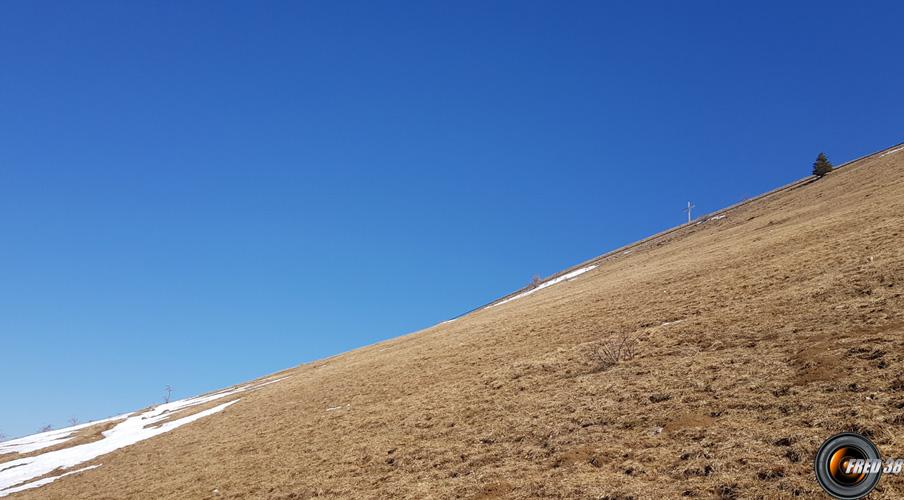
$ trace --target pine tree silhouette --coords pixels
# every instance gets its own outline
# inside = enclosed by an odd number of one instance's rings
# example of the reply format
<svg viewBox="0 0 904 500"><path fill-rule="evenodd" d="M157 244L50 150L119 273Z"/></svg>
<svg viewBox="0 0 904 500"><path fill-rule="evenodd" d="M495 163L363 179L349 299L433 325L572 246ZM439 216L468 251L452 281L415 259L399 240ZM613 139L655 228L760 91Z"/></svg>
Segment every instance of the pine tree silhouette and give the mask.
<svg viewBox="0 0 904 500"><path fill-rule="evenodd" d="M820 152L816 160L813 164L813 169L812 174L818 177L822 177L833 170L833 166L824 153Z"/></svg>

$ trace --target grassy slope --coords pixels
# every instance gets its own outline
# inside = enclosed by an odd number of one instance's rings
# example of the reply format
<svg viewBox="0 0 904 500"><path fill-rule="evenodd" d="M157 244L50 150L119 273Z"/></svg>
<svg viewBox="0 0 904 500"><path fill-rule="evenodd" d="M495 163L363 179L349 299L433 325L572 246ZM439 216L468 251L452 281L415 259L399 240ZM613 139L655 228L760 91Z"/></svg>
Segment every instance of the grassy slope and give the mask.
<svg viewBox="0 0 904 500"><path fill-rule="evenodd" d="M884 453L904 457L904 384L898 381L904 360L904 152L860 162L809 185L736 209L725 219L689 227L664 241L647 244L571 281L437 327L290 370L292 377L248 396L222 413L99 459L103 467L21 495L28 498L307 498L312 496L368 498L673 497L775 498L818 495L810 460L823 438L851 427L871 434ZM640 339L636 358L604 371L593 370L588 352L623 332ZM904 496L904 479L884 477L875 498Z"/></svg>

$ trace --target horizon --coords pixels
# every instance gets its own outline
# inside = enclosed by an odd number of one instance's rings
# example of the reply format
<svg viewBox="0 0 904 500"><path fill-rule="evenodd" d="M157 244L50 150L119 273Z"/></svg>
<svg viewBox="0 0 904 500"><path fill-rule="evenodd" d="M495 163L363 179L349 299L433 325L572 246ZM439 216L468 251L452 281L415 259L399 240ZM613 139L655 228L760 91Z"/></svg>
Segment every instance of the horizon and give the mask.
<svg viewBox="0 0 904 500"><path fill-rule="evenodd" d="M901 7L890 2L883 9L839 4L721 6L715 3L621 5L528 3L385 6L276 3L268 9L238 3L149 6L99 2L89 5L5 4L0 53L8 70L0 79L0 191L3 279L0 296L4 393L0 430L9 440L76 418L83 423L162 402L167 385L179 400L433 326L567 267L684 222L684 203L695 203L695 218L807 176L820 150L836 165L901 143L903 69L891 65L904 37L894 26ZM847 33L843 39L813 37L813 25L826 33Z"/></svg>
<svg viewBox="0 0 904 500"><path fill-rule="evenodd" d="M503 303L503 299L529 287L525 285L516 289L510 290L501 295L464 312L455 314L449 318L416 330L377 340L372 343L354 346L347 350L328 354L322 357L294 365L275 369L270 372L258 375L254 378L267 377L298 366L330 358L399 337L419 332L446 323L453 321L484 308ZM114 414L106 415L87 420L70 420L61 425L48 424L45 428L19 435L3 435L1 442L85 424L95 421L113 417L117 414L134 413L140 410L123 410ZM703 214L695 215L692 222L723 211L727 208L746 201L756 199L772 189ZM904 145L904 142L899 142L875 151L855 157L834 165L836 169L849 163L896 147ZM226 386L211 388L210 390L195 394L183 394L179 400L187 400L230 387L239 386L241 382ZM621 246L604 250L598 255L604 255L645 240L657 233L652 233ZM543 283L568 268L564 268L547 276L540 277ZM676 229L686 226L686 221L664 229L660 232ZM161 401L151 402L152 406L176 400L165 397ZM574 267L587 263L587 261L568 265ZM805 176L797 180L804 180L811 176ZM162 391L166 394L168 386ZM783 186L775 186L774 189ZM587 260L592 260L595 256Z"/></svg>

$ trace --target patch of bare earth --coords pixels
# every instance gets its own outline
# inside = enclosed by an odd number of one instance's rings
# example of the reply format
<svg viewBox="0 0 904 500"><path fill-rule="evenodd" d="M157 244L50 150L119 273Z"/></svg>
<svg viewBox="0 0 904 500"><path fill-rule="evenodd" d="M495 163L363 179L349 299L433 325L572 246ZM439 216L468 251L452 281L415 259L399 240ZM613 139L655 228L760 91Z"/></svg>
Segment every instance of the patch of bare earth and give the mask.
<svg viewBox="0 0 904 500"><path fill-rule="evenodd" d="M812 458L819 444L831 434L852 428L871 436L885 455L904 455L904 153L859 162L812 183L729 211L724 219L688 227L608 260L576 279L424 331L298 367L291 378L249 394L223 412L101 458L104 466L22 494L22 498L411 498L790 498L822 495L812 475ZM638 340L634 356L600 370L589 356L595 348L627 333ZM886 474L872 498L904 497L902 478Z"/></svg>

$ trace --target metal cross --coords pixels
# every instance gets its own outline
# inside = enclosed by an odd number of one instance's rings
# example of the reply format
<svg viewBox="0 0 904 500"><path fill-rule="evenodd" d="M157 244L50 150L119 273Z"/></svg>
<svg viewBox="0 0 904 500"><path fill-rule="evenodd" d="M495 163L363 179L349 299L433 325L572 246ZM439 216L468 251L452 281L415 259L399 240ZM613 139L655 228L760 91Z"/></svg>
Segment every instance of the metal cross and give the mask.
<svg viewBox="0 0 904 500"><path fill-rule="evenodd" d="M688 218L688 222L689 224L692 220L692 209L695 208L695 204L694 206L690 201L688 201L687 206L688 207L683 210L687 212Z"/></svg>

